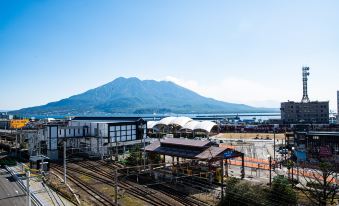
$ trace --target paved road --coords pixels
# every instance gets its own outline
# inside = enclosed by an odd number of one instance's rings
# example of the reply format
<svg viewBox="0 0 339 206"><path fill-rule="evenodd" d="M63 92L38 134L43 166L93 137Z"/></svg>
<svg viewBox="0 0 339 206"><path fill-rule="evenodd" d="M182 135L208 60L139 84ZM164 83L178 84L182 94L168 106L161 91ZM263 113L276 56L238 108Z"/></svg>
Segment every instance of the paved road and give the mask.
<svg viewBox="0 0 339 206"><path fill-rule="evenodd" d="M3 169L0 169L0 205L3 206L24 206L26 203L26 198L25 193L11 177L7 170Z"/></svg>

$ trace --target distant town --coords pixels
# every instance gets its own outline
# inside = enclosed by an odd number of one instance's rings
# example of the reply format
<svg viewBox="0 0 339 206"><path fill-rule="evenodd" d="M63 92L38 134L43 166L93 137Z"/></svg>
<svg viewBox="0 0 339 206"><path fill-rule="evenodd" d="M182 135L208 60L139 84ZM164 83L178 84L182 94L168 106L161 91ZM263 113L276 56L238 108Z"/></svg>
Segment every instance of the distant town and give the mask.
<svg viewBox="0 0 339 206"><path fill-rule="evenodd" d="M31 109L35 113L30 115L24 110L0 113L0 160L2 176L14 181L0 180L4 188L15 188L17 194L9 194L17 198L1 200L1 205L48 205L228 205L339 205L339 180L337 175L339 168L339 119L336 114L329 113L329 101L312 101L308 96L308 77L310 73L310 67L301 67L303 95L300 101L281 102L280 112L261 111L255 114L249 106L233 112L218 112L213 108L209 114L184 114L170 112L165 114L151 108L139 107L150 114L116 115L93 115L89 112L82 116L72 116L68 107L65 117L59 117L60 107L55 115L49 106L49 115L40 118L36 115L46 107ZM221 111L225 105L207 100ZM200 107L199 103L192 106L195 110ZM191 93L186 93L197 98L203 98ZM339 112L339 90L337 94Z"/></svg>

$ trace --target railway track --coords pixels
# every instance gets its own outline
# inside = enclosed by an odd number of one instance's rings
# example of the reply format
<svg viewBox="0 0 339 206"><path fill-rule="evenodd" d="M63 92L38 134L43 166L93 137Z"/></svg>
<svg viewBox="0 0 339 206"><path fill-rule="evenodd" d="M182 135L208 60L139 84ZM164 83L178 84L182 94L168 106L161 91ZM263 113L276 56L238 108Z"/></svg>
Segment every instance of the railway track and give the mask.
<svg viewBox="0 0 339 206"><path fill-rule="evenodd" d="M171 188L164 185L160 185L163 186L155 191L160 192L158 191L163 191L162 193L166 195L171 197L171 198L184 205L207 205L207 204L203 202L193 198L191 198L181 192L175 190ZM114 176L102 170L98 169L97 165L93 165L93 163L89 162L83 162L82 161L81 166L85 166L84 168L91 170L94 172L101 174L101 175L111 179L115 178L114 177ZM133 194L139 193L139 191L135 189L136 185L131 185L126 182L124 183L120 181L119 182L123 189L131 189L135 190ZM149 191L146 191L139 194L143 197L148 194L153 193ZM148 190L145 187L139 187L140 191ZM111 169L115 169L118 168L111 165L108 166L114 167ZM127 184L127 187L122 186L122 184ZM105 162L100 164L106 166Z"/></svg>
<svg viewBox="0 0 339 206"><path fill-rule="evenodd" d="M126 182L121 182L119 181L118 187L124 189L127 193L152 205L166 206L170 206L173 204L169 204L169 203L162 200L158 197L154 195L155 193L156 192L151 192L145 189L146 188L136 187L137 186ZM70 167L68 167L68 171L70 171L74 173L85 175L98 181L105 184L112 186L112 188L114 187L113 180L114 176L110 174L106 174L100 170L98 169L93 169L93 167L85 168L87 167L83 168L90 171L90 172ZM61 168L63 166L55 165L56 169L59 173L62 171ZM69 173L68 174L68 178L69 178L73 179L73 175ZM86 163L85 165L91 166ZM110 201L113 202L113 200Z"/></svg>
<svg viewBox="0 0 339 206"><path fill-rule="evenodd" d="M190 176L192 177L185 178L178 182L180 183L177 184L182 184L196 189L205 192L210 192L215 190L219 187L218 185L209 183L207 180L203 180L199 177Z"/></svg>
<svg viewBox="0 0 339 206"><path fill-rule="evenodd" d="M125 179L126 180L119 180L118 187L124 190L128 194L137 198L151 205L162 206L172 206L174 201L177 205L192 206L203 205L207 205L207 204L195 198L189 197L185 194L165 185L161 184L155 184L148 187L142 186L130 181ZM68 169L68 175L69 179L73 182L79 187L84 190L89 194L95 197L101 204L106 205L112 205L114 199L109 199L96 190L90 186L80 181L77 177L79 174L87 176L101 183L114 187L113 181L115 177L114 172L115 169L121 167L114 165L109 164L100 161L96 162L82 161L84 162L74 162L69 164ZM63 170L61 165L54 164L52 168L55 168L61 175ZM112 170L112 172L107 171L102 168L105 167ZM167 201L166 199L170 199L172 201ZM80 168L74 168L75 166Z"/></svg>
<svg viewBox="0 0 339 206"><path fill-rule="evenodd" d="M174 199L182 204L186 206L207 206L208 204L194 198L188 197L188 195L174 189L163 184L156 184L149 187L156 190Z"/></svg>
<svg viewBox="0 0 339 206"><path fill-rule="evenodd" d="M153 205L168 206L173 205L168 203L164 201L153 195L156 194L145 189L147 188L138 187L127 182L125 182L119 181L119 182L118 186L123 189L129 194L138 198L144 201ZM99 179L99 181L104 177L110 180L109 184L106 181L106 184L108 184L114 187L113 180L115 176L105 171L99 169L97 165L94 165L90 162L83 162L79 164L77 164L88 170L96 174L99 174L100 176L93 175L86 173L87 175L91 175L92 178ZM116 169L113 165L114 169Z"/></svg>
<svg viewBox="0 0 339 206"><path fill-rule="evenodd" d="M158 190L154 192L144 187L137 187L135 184L133 185L126 182L119 181L120 185L122 188L130 191L133 190L132 195L138 194L139 197L152 196L152 194L157 194L155 193L160 191ZM171 198L184 205L202 205L200 204L196 204L197 201L192 200L183 194L176 191L170 191L171 188L168 188L166 193L162 192L164 194L171 197ZM113 179L115 177L105 172L102 171L104 170L99 170L95 167L93 167L94 165L86 161L85 165L90 166L88 167L83 167L94 172L98 172L99 173L103 176ZM161 206L163 202L165 205L169 205L165 202L161 201ZM80 165L84 166L84 162ZM156 204L159 205L159 202Z"/></svg>
<svg viewBox="0 0 339 206"><path fill-rule="evenodd" d="M68 172L68 180L72 181L74 184L83 190L94 198L100 203L103 205L109 205L107 206L114 205L113 200L108 198L97 191L91 187L82 182L77 176L72 173ZM60 166L56 166L54 165L53 169L58 173L62 175L64 170L60 169ZM69 170L67 171L71 171L73 172L75 171Z"/></svg>

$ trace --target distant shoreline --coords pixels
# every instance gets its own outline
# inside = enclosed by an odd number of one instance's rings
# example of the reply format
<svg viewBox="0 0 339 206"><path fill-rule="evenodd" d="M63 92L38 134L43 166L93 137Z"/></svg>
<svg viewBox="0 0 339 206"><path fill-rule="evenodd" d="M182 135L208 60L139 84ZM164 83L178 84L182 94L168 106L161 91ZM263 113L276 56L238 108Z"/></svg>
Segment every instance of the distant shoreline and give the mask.
<svg viewBox="0 0 339 206"><path fill-rule="evenodd" d="M222 118L233 118L238 116L241 119L253 119L253 118L265 120L270 119L279 119L280 117L280 113L274 112L256 112L258 113L251 112L245 113L247 112L241 112L237 113L183 113L177 114L173 113L157 114L136 114L126 113L104 114L82 115L47 115L17 115L20 117L30 118L43 119L47 118L64 119L69 117L80 116L96 116L119 117L139 117L151 120L151 119L155 119L158 120L165 117L172 116L186 116L192 118L211 118L209 119L217 118L215 119Z"/></svg>

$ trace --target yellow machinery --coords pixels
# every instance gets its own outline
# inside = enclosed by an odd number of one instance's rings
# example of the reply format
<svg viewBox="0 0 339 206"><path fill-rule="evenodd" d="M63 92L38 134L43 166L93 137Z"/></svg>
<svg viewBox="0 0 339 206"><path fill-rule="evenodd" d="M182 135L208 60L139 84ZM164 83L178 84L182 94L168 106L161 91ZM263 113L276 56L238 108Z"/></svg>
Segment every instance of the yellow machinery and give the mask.
<svg viewBox="0 0 339 206"><path fill-rule="evenodd" d="M29 121L28 119L13 119L15 120L10 120L10 128L15 129L19 129L25 126Z"/></svg>

